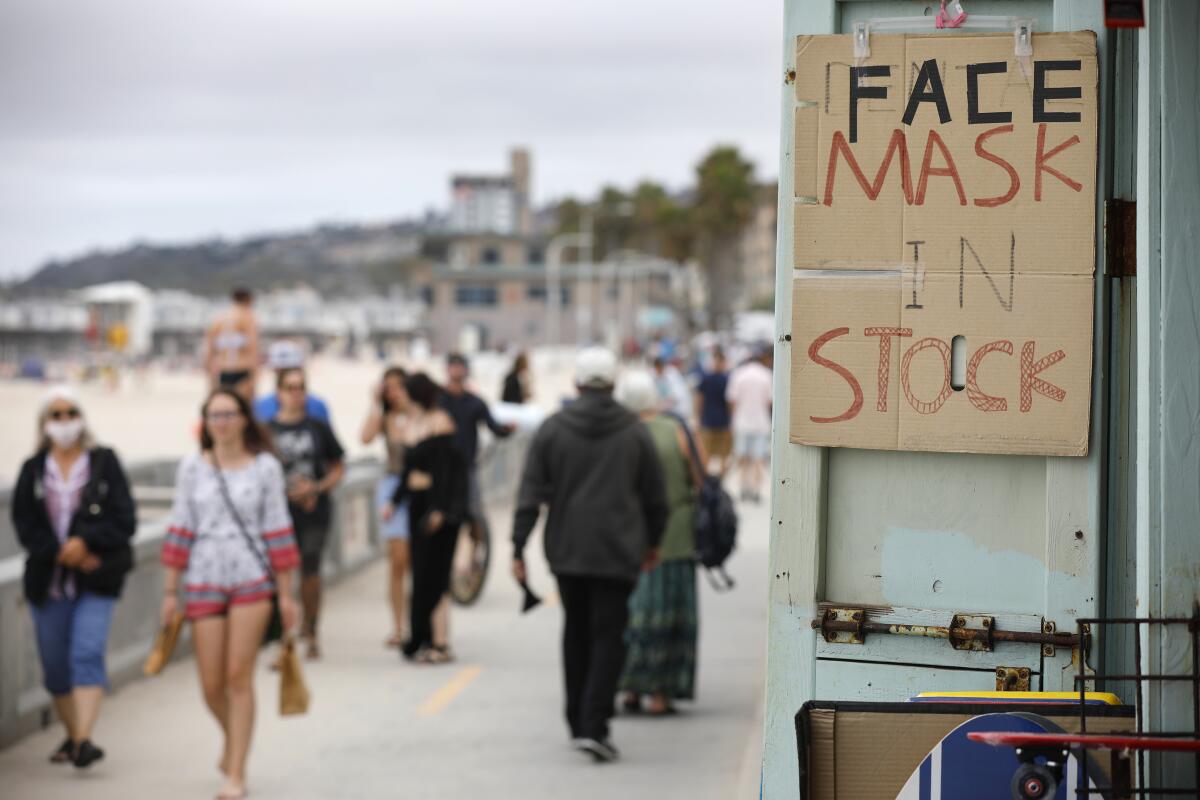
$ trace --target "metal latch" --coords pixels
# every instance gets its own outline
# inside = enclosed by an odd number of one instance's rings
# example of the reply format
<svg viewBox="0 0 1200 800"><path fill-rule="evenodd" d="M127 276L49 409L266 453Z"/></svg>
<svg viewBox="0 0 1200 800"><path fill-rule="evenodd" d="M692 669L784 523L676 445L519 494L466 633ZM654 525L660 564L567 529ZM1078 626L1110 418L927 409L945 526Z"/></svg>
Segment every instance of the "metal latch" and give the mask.
<svg viewBox="0 0 1200 800"><path fill-rule="evenodd" d="M1008 691L1015 692L1029 691L1031 684L1030 680L1031 670L1027 667L1006 667L1002 666L996 668L996 691L1004 692Z"/></svg>
<svg viewBox="0 0 1200 800"><path fill-rule="evenodd" d="M1036 644L1042 646L1044 654L1052 655L1056 647L1076 648L1087 644L1088 632L1085 628L1082 642L1077 634L1056 632L1056 625L1051 621L1045 621L1041 632L998 630L993 616L959 613L952 615L947 626L935 626L872 621L866 608L821 606L821 616L811 621L811 627L821 633L826 642L837 644L864 644L867 634L888 634L947 640L954 649L991 652L997 642Z"/></svg>
<svg viewBox="0 0 1200 800"><path fill-rule="evenodd" d="M994 627L994 617L979 615L956 614L952 620L949 632L949 642L954 649L975 651L990 652L994 649L992 638Z"/></svg>

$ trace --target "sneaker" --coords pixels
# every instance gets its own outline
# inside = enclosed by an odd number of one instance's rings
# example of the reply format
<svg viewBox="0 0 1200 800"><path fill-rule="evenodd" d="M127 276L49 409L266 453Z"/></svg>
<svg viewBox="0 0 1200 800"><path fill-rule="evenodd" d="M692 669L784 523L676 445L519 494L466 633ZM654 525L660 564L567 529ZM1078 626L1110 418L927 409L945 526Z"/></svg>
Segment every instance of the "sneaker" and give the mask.
<svg viewBox="0 0 1200 800"><path fill-rule="evenodd" d="M53 753L49 759L51 763L65 763L73 761L74 753L74 745L70 738L66 738L57 750Z"/></svg>
<svg viewBox="0 0 1200 800"><path fill-rule="evenodd" d="M82 769L90 766L91 764L104 758L104 752L99 748L94 745L88 740L83 740L77 747L73 760L74 766Z"/></svg>
<svg viewBox="0 0 1200 800"><path fill-rule="evenodd" d="M578 750L590 754L596 763L606 763L616 761L620 756L619 752L609 739L599 740L592 738L583 738L578 740Z"/></svg>

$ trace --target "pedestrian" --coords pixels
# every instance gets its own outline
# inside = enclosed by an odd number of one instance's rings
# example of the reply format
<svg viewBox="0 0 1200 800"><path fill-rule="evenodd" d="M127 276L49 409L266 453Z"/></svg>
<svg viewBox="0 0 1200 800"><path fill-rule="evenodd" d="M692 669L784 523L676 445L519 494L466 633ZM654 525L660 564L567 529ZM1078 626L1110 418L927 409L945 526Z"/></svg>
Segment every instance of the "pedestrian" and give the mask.
<svg viewBox="0 0 1200 800"><path fill-rule="evenodd" d="M400 367L391 367L385 371L382 380L373 391L372 406L361 432L361 440L364 445L369 444L377 438L383 438L386 450L386 472L379 482L376 493L376 506L381 518L380 533L388 548L389 567L388 578L388 595L393 618L393 629L385 644L389 647L400 647L405 640L406 614L406 585L410 564L410 533L407 507L399 507L385 519L383 515L400 485L404 471L407 421L410 403L404 384L408 374Z"/></svg>
<svg viewBox="0 0 1200 800"><path fill-rule="evenodd" d="M186 456L179 465L167 536L161 553L165 574L161 616L164 626L174 617L182 588L204 700L223 733L223 752L218 766L226 777L217 799L240 800L246 796L246 770L255 713L254 686L255 662L272 614L272 595L277 595L283 631L293 630L298 612L292 598L293 572L301 562L288 511L284 473L279 461L270 452L269 435L254 419L247 399L227 388L217 388L201 406L201 452Z"/></svg>
<svg viewBox="0 0 1200 800"><path fill-rule="evenodd" d="M413 580L410 619L410 637L402 644L401 651L405 658L426 664L441 664L453 660L447 636L448 625L436 631L433 621L434 611L445 602L459 527L467 514L467 463L459 447L454 421L439 403L440 388L423 372L407 377L405 387L411 401L411 443L406 450L403 476L385 516L390 516L406 503L408 508Z"/></svg>
<svg viewBox="0 0 1200 800"><path fill-rule="evenodd" d="M105 655L113 610L134 560L130 542L136 530L136 511L122 465L113 450L95 445L86 426L78 396L68 386L49 389L39 408L36 452L24 462L11 498L11 519L20 544L25 551L24 592L33 620L45 686L67 737L49 759L54 763L70 762L84 769L105 755L91 740L108 683Z"/></svg>
<svg viewBox="0 0 1200 800"><path fill-rule="evenodd" d="M566 717L573 746L600 762L615 760L619 755L611 740L609 723L625 656L624 634L629 616L628 601L640 572L654 566L667 515L664 481L652 438L644 425L611 396L618 366L612 352L599 347L582 350L576 363L577 400L545 421L532 440L522 475L513 522L513 575L520 583L527 580L524 550L544 503L549 507L543 547L557 581L565 617L562 645L566 695Z"/></svg>
<svg viewBox="0 0 1200 800"><path fill-rule="evenodd" d="M769 348L763 347L731 373L725 394L731 410L731 421L734 437L734 451L739 470L740 498L761 503L761 486L770 454L770 443L772 400L772 372L768 365L771 356Z"/></svg>
<svg viewBox="0 0 1200 800"><path fill-rule="evenodd" d="M281 406L269 423L275 446L284 471L287 487L288 507L301 557L301 574L300 593L302 609L301 639L306 643L306 658L312 660L320 657L317 627L321 601L321 562L333 516L331 493L345 475L344 450L328 422L308 416L305 404L307 389L305 372L298 367L279 371L276 383Z"/></svg>
<svg viewBox="0 0 1200 800"><path fill-rule="evenodd" d="M511 370L504 379L501 398L503 403L522 404L529 402L533 396L533 389L532 376L529 366L527 354L522 351L517 354Z"/></svg>
<svg viewBox="0 0 1200 800"><path fill-rule="evenodd" d="M713 353L712 371L702 372L696 391L696 415L699 422L699 439L703 449L709 458L716 458L718 463L717 474L723 479L729 469L733 446L730 409L726 396L729 377L725 352L719 347L714 347ZM706 470L709 464L705 461Z"/></svg>
<svg viewBox="0 0 1200 800"><path fill-rule="evenodd" d="M516 429L515 424L502 425L494 419L486 403L466 387L471 368L465 356L453 352L447 359L447 384L440 397L441 407L447 411L455 426L457 442L467 465L468 475L468 509L473 529L472 534L477 540L481 535L477 528L483 524L483 510L481 490L476 469L478 449L478 429L481 424L486 425L493 434L501 438L511 435Z"/></svg>
<svg viewBox="0 0 1200 800"><path fill-rule="evenodd" d="M659 397L659 409L674 412L681 419L687 419L692 411L692 402L686 379L674 364L662 357L657 357L653 362L655 383Z"/></svg>
<svg viewBox="0 0 1200 800"><path fill-rule="evenodd" d="M272 343L268 349L267 364L274 372L276 388L281 371L291 369L303 369L305 365L305 353L300 345L290 340L280 340ZM270 421L279 411L280 399L279 392L275 390L254 400L254 412L257 419L262 422ZM331 422L328 406L322 398L310 392L305 393L305 412L307 416L326 422Z"/></svg>
<svg viewBox="0 0 1200 800"><path fill-rule="evenodd" d="M643 696L648 698L647 713L658 716L674 713L673 700L694 700L698 625L695 565L695 494L705 477L699 471L706 457L702 445L698 447L699 463L692 457L684 422L668 412L659 411L653 378L644 371L628 373L618 385L617 399L640 417L650 433L664 475L668 513L657 566L641 575L629 602L630 616L625 638L628 651L619 685L626 710L640 711Z"/></svg>
<svg viewBox="0 0 1200 800"><path fill-rule="evenodd" d="M225 387L232 388L248 400L252 399L256 384L259 361L259 328L253 309L253 295L248 288L238 287L231 292L231 306L215 318L206 331L204 343L204 364L210 379L210 388Z"/></svg>

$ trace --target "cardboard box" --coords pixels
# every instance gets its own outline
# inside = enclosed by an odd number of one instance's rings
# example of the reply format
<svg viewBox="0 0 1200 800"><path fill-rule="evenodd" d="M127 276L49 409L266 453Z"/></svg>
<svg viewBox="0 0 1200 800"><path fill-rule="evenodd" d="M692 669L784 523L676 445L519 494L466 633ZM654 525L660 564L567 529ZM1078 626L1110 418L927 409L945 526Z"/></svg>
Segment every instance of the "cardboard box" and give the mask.
<svg viewBox="0 0 1200 800"><path fill-rule="evenodd" d="M802 800L881 800L895 797L922 760L945 735L970 718L987 713L1022 712L1045 716L1067 732L1079 732L1078 708L1072 705L998 704L978 705L951 703L939 704L842 702L808 702L795 717L799 763L800 796ZM1132 706L1088 706L1087 731L1093 733L1131 732L1135 728ZM1102 757L1094 759L1108 784L1108 758Z"/></svg>
<svg viewBox="0 0 1200 800"><path fill-rule="evenodd" d="M1087 452L1091 391L1094 284L1098 82L1094 33L1035 34L1032 60L1016 59L1011 34L872 35L870 58L856 65L850 36L802 36L797 39L793 344L790 439L800 444L888 449L1084 456ZM965 372L966 382L952 385L951 371ZM952 355L955 336L965 341L958 357Z"/></svg>

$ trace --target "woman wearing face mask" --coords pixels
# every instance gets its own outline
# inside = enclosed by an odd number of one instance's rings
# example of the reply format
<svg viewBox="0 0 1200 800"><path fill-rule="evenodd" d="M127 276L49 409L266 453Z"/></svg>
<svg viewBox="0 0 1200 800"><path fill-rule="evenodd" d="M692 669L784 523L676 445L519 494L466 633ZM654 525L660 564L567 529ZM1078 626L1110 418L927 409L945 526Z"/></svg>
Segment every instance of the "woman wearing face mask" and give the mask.
<svg viewBox="0 0 1200 800"><path fill-rule="evenodd" d="M135 508L121 464L111 449L95 446L85 424L78 398L67 386L49 390L39 412L37 452L23 464L12 498L12 520L20 543L27 553L24 588L34 621L45 684L67 737L51 757L52 763L70 762L83 769L105 756L91 741L107 682L105 652L113 609L134 559L130 543L136 528Z"/></svg>
<svg viewBox="0 0 1200 800"><path fill-rule="evenodd" d="M217 797L221 800L240 800L246 796L246 765L251 742L255 708L253 681L256 659L271 616L271 597L277 592L283 627L288 632L295 626L297 610L292 597L293 573L301 561L288 511L284 475L280 462L270 452L268 436L255 421L248 401L228 387L214 389L202 407L201 452L185 457L178 468L174 501L162 557L166 573L161 613L164 624L176 614L178 590L182 585L204 700L224 734L224 749L219 768L227 778Z"/></svg>

